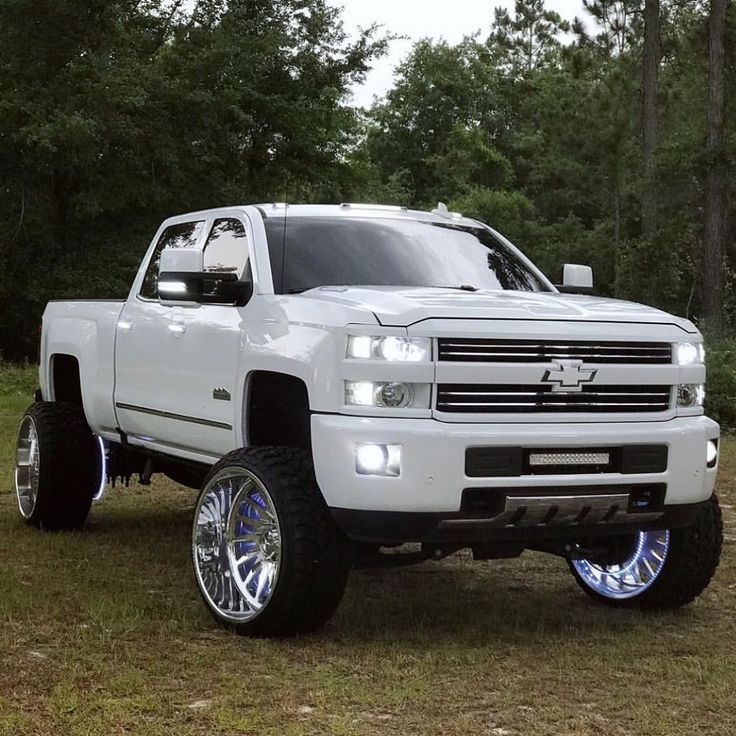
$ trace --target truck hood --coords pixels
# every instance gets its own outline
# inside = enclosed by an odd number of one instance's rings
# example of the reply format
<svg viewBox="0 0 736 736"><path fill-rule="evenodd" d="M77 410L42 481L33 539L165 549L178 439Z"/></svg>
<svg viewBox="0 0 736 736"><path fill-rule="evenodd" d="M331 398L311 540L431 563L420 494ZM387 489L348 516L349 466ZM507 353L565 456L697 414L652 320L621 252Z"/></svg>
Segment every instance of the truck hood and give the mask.
<svg viewBox="0 0 736 736"><path fill-rule="evenodd" d="M382 325L407 327L427 319L478 319L579 321L657 324L674 325L689 333L697 333L695 326L689 321L648 306L616 299L543 292L480 291L466 292L440 288L413 287L332 287L326 286L304 292L303 297L371 311Z"/></svg>

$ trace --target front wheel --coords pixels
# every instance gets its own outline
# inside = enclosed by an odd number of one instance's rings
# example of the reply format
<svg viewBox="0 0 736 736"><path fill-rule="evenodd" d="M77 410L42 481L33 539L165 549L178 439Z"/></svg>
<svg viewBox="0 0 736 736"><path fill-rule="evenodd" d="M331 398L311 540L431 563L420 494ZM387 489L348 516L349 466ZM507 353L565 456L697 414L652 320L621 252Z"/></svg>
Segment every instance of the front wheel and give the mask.
<svg viewBox="0 0 736 736"><path fill-rule="evenodd" d="M340 601L346 584L350 564L349 543L332 518L317 486L310 457L304 451L291 448L250 448L232 451L213 467L205 481L195 509L192 542L194 570L202 597L216 620L237 634L256 636L287 636L315 630L329 619Z"/></svg>
<svg viewBox="0 0 736 736"><path fill-rule="evenodd" d="M723 537L722 515L716 494L700 509L692 524L686 527L669 530L639 532L626 539L618 538L612 541L610 548L594 558L569 560L569 566L578 583L588 595L598 602L617 607L635 607L652 610L676 609L690 603L704 591L714 574L720 559Z"/></svg>

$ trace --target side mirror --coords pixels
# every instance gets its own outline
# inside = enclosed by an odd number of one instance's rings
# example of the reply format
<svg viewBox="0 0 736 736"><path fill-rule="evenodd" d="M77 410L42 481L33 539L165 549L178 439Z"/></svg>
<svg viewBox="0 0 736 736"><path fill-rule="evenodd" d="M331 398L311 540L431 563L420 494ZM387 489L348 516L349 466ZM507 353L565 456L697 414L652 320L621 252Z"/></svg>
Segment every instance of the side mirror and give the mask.
<svg viewBox="0 0 736 736"><path fill-rule="evenodd" d="M563 268L563 284L557 287L561 293L592 294L594 285L592 268L584 265L570 264L565 264Z"/></svg>
<svg viewBox="0 0 736 736"><path fill-rule="evenodd" d="M159 302L166 304L199 303L244 305L252 297L253 287L251 281L241 281L236 273L227 272L203 271L203 251L186 247L162 250L159 266L160 270L158 282Z"/></svg>

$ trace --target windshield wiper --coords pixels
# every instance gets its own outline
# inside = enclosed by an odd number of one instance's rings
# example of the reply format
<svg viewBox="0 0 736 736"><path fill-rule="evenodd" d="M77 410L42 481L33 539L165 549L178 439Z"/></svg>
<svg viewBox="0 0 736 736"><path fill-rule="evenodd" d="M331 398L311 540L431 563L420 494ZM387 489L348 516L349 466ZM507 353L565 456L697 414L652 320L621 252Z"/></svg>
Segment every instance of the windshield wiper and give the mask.
<svg viewBox="0 0 736 736"><path fill-rule="evenodd" d="M476 292L480 291L480 288L472 285L466 284L460 284L462 285L450 286L438 286L433 288L438 288L455 290L459 290L469 292Z"/></svg>
<svg viewBox="0 0 736 736"><path fill-rule="evenodd" d="M480 291L480 288L469 284L460 284L462 285L447 286L443 285L439 286L433 286L428 288L434 288L456 290L471 292L476 292ZM313 289L322 288L323 284L319 286L303 287L295 288L288 290L287 294L300 294Z"/></svg>

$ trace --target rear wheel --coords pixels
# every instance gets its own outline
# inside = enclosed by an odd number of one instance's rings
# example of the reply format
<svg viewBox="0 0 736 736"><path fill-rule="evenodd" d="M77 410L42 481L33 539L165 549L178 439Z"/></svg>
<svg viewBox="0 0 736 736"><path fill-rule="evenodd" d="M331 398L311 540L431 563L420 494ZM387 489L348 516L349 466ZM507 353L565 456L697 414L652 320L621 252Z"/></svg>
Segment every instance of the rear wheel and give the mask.
<svg viewBox="0 0 736 736"><path fill-rule="evenodd" d="M16 449L15 484L20 514L27 523L45 530L77 529L82 527L87 517L94 497L100 489L102 466L101 446L90 430L82 408L74 404L50 402L40 402L29 407L22 419L18 431Z"/></svg>
<svg viewBox="0 0 736 736"><path fill-rule="evenodd" d="M616 539L610 548L594 558L569 560L570 567L579 585L596 601L615 607L636 607L655 610L678 608L691 602L702 593L709 583L719 563L723 536L722 519L717 497L713 495L708 503L702 507L691 526L669 530L639 532L626 540Z"/></svg>
<svg viewBox="0 0 736 736"><path fill-rule="evenodd" d="M287 636L315 630L329 619L340 601L346 584L350 564L349 543L333 520L316 484L310 457L305 451L291 448L250 448L234 451L226 456L214 467L205 481L195 510L192 543L194 569L202 597L217 621L238 634L256 636Z"/></svg>

